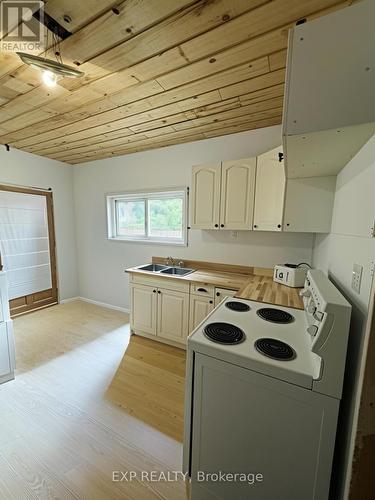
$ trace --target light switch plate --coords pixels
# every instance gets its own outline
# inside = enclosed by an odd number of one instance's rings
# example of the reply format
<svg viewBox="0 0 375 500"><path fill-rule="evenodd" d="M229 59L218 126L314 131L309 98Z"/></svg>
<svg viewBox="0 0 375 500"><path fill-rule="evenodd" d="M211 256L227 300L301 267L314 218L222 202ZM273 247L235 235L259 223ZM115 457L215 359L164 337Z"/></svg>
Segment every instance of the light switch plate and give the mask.
<svg viewBox="0 0 375 500"><path fill-rule="evenodd" d="M360 293L361 281L362 276L363 266L362 266L358 264L353 264L352 279L351 288L359 294Z"/></svg>

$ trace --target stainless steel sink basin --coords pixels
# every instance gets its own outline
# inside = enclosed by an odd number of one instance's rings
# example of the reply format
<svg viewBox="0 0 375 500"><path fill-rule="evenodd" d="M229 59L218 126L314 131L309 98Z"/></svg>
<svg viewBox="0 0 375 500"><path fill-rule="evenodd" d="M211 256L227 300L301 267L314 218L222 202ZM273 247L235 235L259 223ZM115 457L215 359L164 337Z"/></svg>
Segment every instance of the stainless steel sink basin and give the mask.
<svg viewBox="0 0 375 500"><path fill-rule="evenodd" d="M139 266L138 269L141 270L155 272L159 272L163 270L168 269L168 266L161 265L157 264L149 264L147 265Z"/></svg>
<svg viewBox="0 0 375 500"><path fill-rule="evenodd" d="M165 269L161 271L160 270L160 274L165 274L183 276L194 272L194 269L185 268L175 267L169 267Z"/></svg>

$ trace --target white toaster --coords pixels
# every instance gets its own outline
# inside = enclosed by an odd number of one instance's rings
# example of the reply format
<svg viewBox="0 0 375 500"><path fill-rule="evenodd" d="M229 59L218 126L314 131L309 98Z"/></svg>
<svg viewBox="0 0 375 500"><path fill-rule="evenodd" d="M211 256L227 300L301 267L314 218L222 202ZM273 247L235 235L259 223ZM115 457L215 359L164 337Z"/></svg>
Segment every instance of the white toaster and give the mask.
<svg viewBox="0 0 375 500"><path fill-rule="evenodd" d="M283 284L290 287L303 287L304 283L306 277L307 269L306 267L298 267L302 264L294 265L296 264L284 264L282 265L276 265L274 268L274 272L273 279L275 282Z"/></svg>

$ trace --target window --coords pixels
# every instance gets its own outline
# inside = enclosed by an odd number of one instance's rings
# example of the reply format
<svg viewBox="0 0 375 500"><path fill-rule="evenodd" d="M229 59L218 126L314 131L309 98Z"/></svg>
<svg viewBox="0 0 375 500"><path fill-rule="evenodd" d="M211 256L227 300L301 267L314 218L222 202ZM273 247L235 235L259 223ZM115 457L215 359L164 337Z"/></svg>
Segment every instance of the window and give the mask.
<svg viewBox="0 0 375 500"><path fill-rule="evenodd" d="M160 243L182 245L186 245L187 237L187 229L186 225L187 215L187 189L143 193L126 193L107 196L108 234L109 239Z"/></svg>

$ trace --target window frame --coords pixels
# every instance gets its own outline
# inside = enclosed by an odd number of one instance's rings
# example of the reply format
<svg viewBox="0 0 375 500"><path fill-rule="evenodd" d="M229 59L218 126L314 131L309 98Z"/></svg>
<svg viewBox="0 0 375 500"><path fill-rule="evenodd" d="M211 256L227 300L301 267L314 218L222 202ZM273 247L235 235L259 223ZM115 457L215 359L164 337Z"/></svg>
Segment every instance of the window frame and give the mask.
<svg viewBox="0 0 375 500"><path fill-rule="evenodd" d="M115 241L131 243L140 243L162 245L187 246L188 242L188 187L175 187L173 188L166 188L154 190L142 191L135 191L110 193L106 194L107 230L107 239L111 241ZM160 237L153 237L148 235L149 223L149 200L155 199L172 198L170 197L182 198L182 238L178 240L174 238ZM122 236L117 234L118 222L118 214L116 208L116 203L120 201L133 201L145 201L145 236Z"/></svg>

